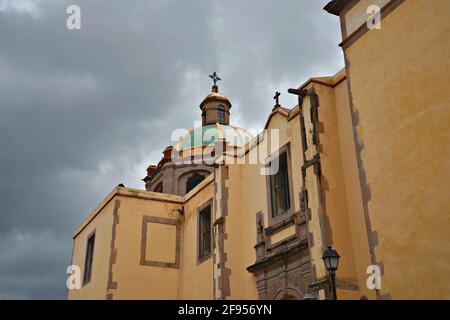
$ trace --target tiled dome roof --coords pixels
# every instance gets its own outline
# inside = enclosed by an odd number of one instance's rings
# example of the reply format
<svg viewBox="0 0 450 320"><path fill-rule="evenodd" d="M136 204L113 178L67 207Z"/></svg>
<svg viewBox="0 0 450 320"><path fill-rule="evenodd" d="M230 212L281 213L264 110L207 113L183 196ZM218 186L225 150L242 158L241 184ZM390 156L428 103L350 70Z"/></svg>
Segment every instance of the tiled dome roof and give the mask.
<svg viewBox="0 0 450 320"><path fill-rule="evenodd" d="M216 123L190 129L183 137L182 136L174 147L179 151L194 148L212 145L216 139L224 139L228 141L230 146L241 147L250 141L254 136L244 129L230 125L224 125Z"/></svg>

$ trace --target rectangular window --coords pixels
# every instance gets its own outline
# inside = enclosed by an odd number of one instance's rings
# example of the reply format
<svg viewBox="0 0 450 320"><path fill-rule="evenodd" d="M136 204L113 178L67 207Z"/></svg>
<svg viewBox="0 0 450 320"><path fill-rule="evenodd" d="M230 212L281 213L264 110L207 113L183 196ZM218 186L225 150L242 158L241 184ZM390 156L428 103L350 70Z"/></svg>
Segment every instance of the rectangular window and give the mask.
<svg viewBox="0 0 450 320"><path fill-rule="evenodd" d="M275 217L287 211L290 207L289 184L288 167L287 156L287 152L283 152L278 158L279 164L278 172L270 177L271 198L272 210L272 217Z"/></svg>
<svg viewBox="0 0 450 320"><path fill-rule="evenodd" d="M95 232L88 237L86 251L85 262L84 269L83 284L87 284L91 280L92 270L93 254L94 250L95 238Z"/></svg>
<svg viewBox="0 0 450 320"><path fill-rule="evenodd" d="M211 207L210 205L200 211L199 216L199 256L200 261L210 256L212 249L212 239L211 234L212 236L211 217Z"/></svg>
<svg viewBox="0 0 450 320"><path fill-rule="evenodd" d="M221 123L219 124L224 124L225 122L225 108L223 106L219 106L218 111L217 118L217 122Z"/></svg>

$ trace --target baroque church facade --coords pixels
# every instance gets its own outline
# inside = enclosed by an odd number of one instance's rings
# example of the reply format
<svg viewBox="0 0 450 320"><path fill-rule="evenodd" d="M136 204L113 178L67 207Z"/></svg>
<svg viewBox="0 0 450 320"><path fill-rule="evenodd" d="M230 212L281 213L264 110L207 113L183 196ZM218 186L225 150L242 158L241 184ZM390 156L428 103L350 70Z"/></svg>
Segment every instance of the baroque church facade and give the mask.
<svg viewBox="0 0 450 320"><path fill-rule="evenodd" d="M450 70L450 34L447 27L450 16L448 0L331 0L324 9L340 19L345 68L330 77L314 77L287 92L298 97L298 103L293 106L280 106L278 96L262 131L256 136L232 124L232 100L219 92L218 75L212 74L213 87L200 104L201 126L186 131L175 145L166 147L159 163L148 167L144 180L145 191L116 186L75 231L72 264L81 268L81 287L68 290L68 299L279 299L332 299L331 280L322 260L323 252L331 245L341 255L335 281L338 299L450 299L450 284L447 265L450 260L449 212L450 166L449 132L450 114L449 78ZM368 27L366 9L375 2L381 9L379 15L380 29Z"/></svg>

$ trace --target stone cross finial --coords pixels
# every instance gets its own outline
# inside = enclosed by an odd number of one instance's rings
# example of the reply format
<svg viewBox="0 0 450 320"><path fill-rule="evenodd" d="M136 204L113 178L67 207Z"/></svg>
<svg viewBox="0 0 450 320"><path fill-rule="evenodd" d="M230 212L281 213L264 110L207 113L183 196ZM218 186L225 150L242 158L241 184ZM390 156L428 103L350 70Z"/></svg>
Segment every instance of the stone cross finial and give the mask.
<svg viewBox="0 0 450 320"><path fill-rule="evenodd" d="M218 85L216 83L221 80L221 78L217 76L216 72L214 71L215 72L211 75L208 76L213 80L214 84L214 86Z"/></svg>
<svg viewBox="0 0 450 320"><path fill-rule="evenodd" d="M275 96L272 98L275 99L276 103L275 102L275 107L276 107L280 106L279 101L279 97L281 94L280 92L276 91Z"/></svg>

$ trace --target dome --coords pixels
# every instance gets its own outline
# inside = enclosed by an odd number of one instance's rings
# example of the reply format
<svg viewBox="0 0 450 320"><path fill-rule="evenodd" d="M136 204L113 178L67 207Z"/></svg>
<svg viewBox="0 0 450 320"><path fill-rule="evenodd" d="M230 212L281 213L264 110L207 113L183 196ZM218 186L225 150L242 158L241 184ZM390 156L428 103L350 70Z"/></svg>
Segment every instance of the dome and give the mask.
<svg viewBox="0 0 450 320"><path fill-rule="evenodd" d="M218 93L216 90L215 92L213 87L213 91L208 94L203 100L200 105L200 109L202 109L202 108L206 103L215 101L224 103L231 107L231 103L228 97L222 94L223 93Z"/></svg>
<svg viewBox="0 0 450 320"><path fill-rule="evenodd" d="M177 144L174 145L175 149L179 151L194 148L212 145L216 139L224 139L229 142L229 146L236 147L242 147L254 137L249 132L244 129L230 125L224 125L216 123L190 129L184 136L180 138Z"/></svg>

